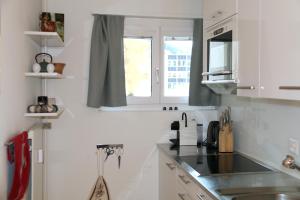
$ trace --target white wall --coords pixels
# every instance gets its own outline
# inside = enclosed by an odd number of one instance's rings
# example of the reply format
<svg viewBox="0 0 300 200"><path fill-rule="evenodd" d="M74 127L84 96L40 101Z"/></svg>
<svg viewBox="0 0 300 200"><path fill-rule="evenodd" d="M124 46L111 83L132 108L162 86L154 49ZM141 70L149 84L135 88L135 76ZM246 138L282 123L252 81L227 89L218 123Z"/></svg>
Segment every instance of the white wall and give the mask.
<svg viewBox="0 0 300 200"><path fill-rule="evenodd" d="M48 135L48 175L47 179L49 200L62 199L85 199L96 178L96 164L95 145L98 143L121 143L125 144L125 154L122 160L122 166L121 170L117 170L117 158L114 156L110 158L105 167L105 176L112 192L112 199L145 200L157 200L157 164L156 143L163 140L170 127L170 123L174 120L179 119L182 112L101 112L78 105L73 105L67 103L67 106L73 111L74 119L67 112L55 123L53 128ZM215 114L210 111L204 112L203 110L202 114L208 118L200 116L203 120L208 121L215 118Z"/></svg>
<svg viewBox="0 0 300 200"><path fill-rule="evenodd" d="M100 13L120 14L144 16L191 17L201 17L201 1L197 0L156 0L152 1L132 0L87 0L83 1L63 0L48 0L48 7L50 11L63 12L66 18L65 27L66 47L60 51L54 51L57 55L56 60L66 62L65 74L75 75L75 79L69 79L49 82L49 94L60 98L68 109L53 125L53 129L47 134L48 146L47 185L49 200L66 199L82 200L87 198L88 193L96 179L96 167L95 144L100 143L124 143L126 152L122 161L122 169L118 171L116 157L110 158L106 166L105 176L110 187L112 199L145 200L157 200L157 165L155 145L164 135L169 128L171 121L179 118L181 113L173 112L101 112L86 107L86 100L89 59L89 51L92 25L93 19L91 14L95 12ZM215 118L215 112L202 112L208 113L210 118Z"/></svg>
<svg viewBox="0 0 300 200"><path fill-rule="evenodd" d="M297 177L300 178L299 172L292 170L287 170L281 166L281 162L289 152L288 149L288 140L290 137L300 141L299 127L300 111L300 102L294 101L285 101L266 99L254 99L229 96L224 96L222 102L223 105L231 105L232 107L234 125L235 145L236 149L269 164L274 167ZM300 161L300 156L294 156L299 163Z"/></svg>
<svg viewBox="0 0 300 200"><path fill-rule="evenodd" d="M41 4L40 0L1 0L1 22L0 45L0 71L0 126L0 199L6 199L7 188L6 163L6 149L3 145L9 137L21 130L25 130L32 125L33 125L34 121L30 119L25 119L23 115L28 105L32 103L40 90L39 85L40 81L27 79L24 77L24 73L31 68L33 62L34 56L37 51L37 47L32 44L31 40L24 36L23 32L26 30L33 30L37 29L39 14L41 10Z"/></svg>

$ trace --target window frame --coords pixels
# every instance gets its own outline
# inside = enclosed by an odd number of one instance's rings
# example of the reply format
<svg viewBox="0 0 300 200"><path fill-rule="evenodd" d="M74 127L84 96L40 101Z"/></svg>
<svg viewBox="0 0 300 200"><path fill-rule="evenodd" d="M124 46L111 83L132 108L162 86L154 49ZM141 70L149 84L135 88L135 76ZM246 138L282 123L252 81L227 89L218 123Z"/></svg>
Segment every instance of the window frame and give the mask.
<svg viewBox="0 0 300 200"><path fill-rule="evenodd" d="M188 102L189 96L173 97L168 97L164 96L164 84L165 80L164 75L165 71L164 48L164 38L165 36L174 37L192 37L193 35L192 30L185 29L181 29L169 27L165 28L161 28L160 34L161 44L160 64L161 68L161 75L160 80L161 78L163 84L160 85L160 103L163 104L169 103L173 104L176 103L183 104L187 104Z"/></svg>
<svg viewBox="0 0 300 200"><path fill-rule="evenodd" d="M155 66L159 66L157 62L159 58L159 54L156 49L158 49L158 43L156 42L159 38L159 31L154 29L140 29L139 27L133 26L131 27L127 27L124 32L124 38L128 37L135 38L152 38L152 45L151 72L151 97L141 97L127 96L127 103L130 104L136 105L141 104L156 104L159 100L159 83L157 83L157 78L156 76L157 70Z"/></svg>
<svg viewBox="0 0 300 200"><path fill-rule="evenodd" d="M193 33L193 21L191 20L153 19L139 18L125 18L124 38L128 37L139 38L147 38L152 37L152 63L151 76L152 86L151 97L141 97L127 96L127 105L143 105L166 104L188 104L188 97L164 97L164 43L164 36L179 37L192 37Z"/></svg>

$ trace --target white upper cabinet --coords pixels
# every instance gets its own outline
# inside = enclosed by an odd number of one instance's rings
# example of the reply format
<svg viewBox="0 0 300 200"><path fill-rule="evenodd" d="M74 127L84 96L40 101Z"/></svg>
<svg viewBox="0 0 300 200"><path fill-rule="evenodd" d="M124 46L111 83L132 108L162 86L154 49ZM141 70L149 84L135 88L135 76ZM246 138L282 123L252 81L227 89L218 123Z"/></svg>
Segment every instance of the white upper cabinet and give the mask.
<svg viewBox="0 0 300 200"><path fill-rule="evenodd" d="M238 0L238 25L237 32L238 38L237 42L238 52L238 73L237 94L238 96L255 97L259 96L259 0Z"/></svg>
<svg viewBox="0 0 300 200"><path fill-rule="evenodd" d="M300 20L300 0L261 0L261 97L272 98L296 100L300 100Z"/></svg>
<svg viewBox="0 0 300 200"><path fill-rule="evenodd" d="M208 0L204 0L203 7L205 29L237 13L237 38L236 43L238 59L237 63L237 95L239 96L268 98L294 100L300 100L300 0Z"/></svg>
<svg viewBox="0 0 300 200"><path fill-rule="evenodd" d="M204 23L208 27L204 27L204 37L208 30L226 22L225 19L234 15L233 30L233 57L235 61L232 67L232 70L235 75L234 78L237 82L237 96L256 97L259 95L259 23L259 0L204 0L203 10L204 16ZM207 60L206 50L207 46L206 41L204 41L204 66L206 66ZM210 17L218 11L224 14L217 17ZM205 68L203 71L207 71Z"/></svg>
<svg viewBox="0 0 300 200"><path fill-rule="evenodd" d="M250 0L238 0L238 33L239 59L238 84L237 95L242 96L294 100L300 100L300 39L299 35L300 31L300 0Z"/></svg>
<svg viewBox="0 0 300 200"><path fill-rule="evenodd" d="M300 100L300 11L300 0L261 0L261 67L261 75L260 79L261 83L260 93L260 97L296 100Z"/></svg>
<svg viewBox="0 0 300 200"><path fill-rule="evenodd" d="M206 28L215 24L237 13L237 0L204 0L203 3L203 9L204 27Z"/></svg>

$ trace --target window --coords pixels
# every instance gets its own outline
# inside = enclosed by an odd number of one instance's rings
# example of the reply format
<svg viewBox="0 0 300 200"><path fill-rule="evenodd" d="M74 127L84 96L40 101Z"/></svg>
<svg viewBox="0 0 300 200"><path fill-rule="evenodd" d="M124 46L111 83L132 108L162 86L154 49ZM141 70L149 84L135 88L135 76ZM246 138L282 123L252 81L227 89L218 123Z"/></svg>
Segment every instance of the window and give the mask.
<svg viewBox="0 0 300 200"><path fill-rule="evenodd" d="M151 88L152 82L151 78L152 74L151 75L152 61L152 38L124 38L124 54L125 66L126 88L126 92L127 96L142 97L151 97L151 92L152 94Z"/></svg>
<svg viewBox="0 0 300 200"><path fill-rule="evenodd" d="M164 59L165 57L164 64L165 62L164 69L164 97L178 97L187 98L189 94L189 84L190 66L187 66L186 63L190 62L192 47L192 37L176 37L164 36ZM165 64L169 62L170 57L177 60L178 64L176 70L172 70ZM175 79L170 79L169 71L176 71L176 74L174 74ZM172 80L172 87L169 87L170 80Z"/></svg>
<svg viewBox="0 0 300 200"><path fill-rule="evenodd" d="M125 65L126 91L128 104L148 104L171 103L187 103L189 91L189 84L190 64L192 45L192 31L193 23L189 20L175 20L143 19L125 19L124 54Z"/></svg>

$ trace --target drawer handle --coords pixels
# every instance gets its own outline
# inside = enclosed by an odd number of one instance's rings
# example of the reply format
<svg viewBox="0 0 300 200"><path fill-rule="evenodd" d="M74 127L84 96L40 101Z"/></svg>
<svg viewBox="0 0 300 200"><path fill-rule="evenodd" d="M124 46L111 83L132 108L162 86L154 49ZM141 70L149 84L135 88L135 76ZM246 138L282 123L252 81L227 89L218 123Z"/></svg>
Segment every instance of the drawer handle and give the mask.
<svg viewBox="0 0 300 200"><path fill-rule="evenodd" d="M255 86L238 86L237 89L242 90L255 90Z"/></svg>
<svg viewBox="0 0 300 200"><path fill-rule="evenodd" d="M197 198L200 200L206 200L204 198L206 197L202 194L198 195L200 194L196 194Z"/></svg>
<svg viewBox="0 0 300 200"><path fill-rule="evenodd" d="M182 194L178 193L178 197L179 196L181 200L185 200L184 196L186 195L184 194Z"/></svg>
<svg viewBox="0 0 300 200"><path fill-rule="evenodd" d="M179 179L180 178L183 183L188 184L191 182L187 180L185 180L185 176L181 175L178 175Z"/></svg>
<svg viewBox="0 0 300 200"><path fill-rule="evenodd" d="M173 171L176 167L171 163L166 163L167 167L171 170Z"/></svg>
<svg viewBox="0 0 300 200"><path fill-rule="evenodd" d="M282 90L300 90L300 86L279 86L279 89Z"/></svg>

